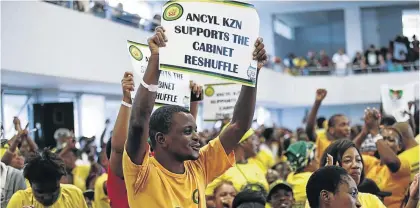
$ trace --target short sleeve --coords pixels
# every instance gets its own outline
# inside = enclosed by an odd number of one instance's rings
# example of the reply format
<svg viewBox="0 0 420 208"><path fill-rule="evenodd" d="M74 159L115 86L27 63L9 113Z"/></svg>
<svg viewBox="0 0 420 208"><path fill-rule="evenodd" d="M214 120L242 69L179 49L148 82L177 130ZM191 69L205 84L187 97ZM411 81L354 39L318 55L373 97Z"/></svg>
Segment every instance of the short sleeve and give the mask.
<svg viewBox="0 0 420 208"><path fill-rule="evenodd" d="M403 177L407 176L410 177L411 173L411 166L410 161L402 157L398 157L400 161L400 167L396 173L393 173L393 175L399 177Z"/></svg>
<svg viewBox="0 0 420 208"><path fill-rule="evenodd" d="M123 154L123 170L124 178L126 185L129 185L133 187L135 191L135 193L137 192L146 184L147 180L150 170L149 164L150 162L150 148L148 147L147 146L144 158L142 164L140 165L135 164L128 155L128 154L125 148ZM127 187L127 191L131 188Z"/></svg>
<svg viewBox="0 0 420 208"><path fill-rule="evenodd" d="M206 181L206 185L221 175L227 170L235 164L235 159L233 150L228 156L226 153L220 141L219 136L217 138L211 141L200 150L200 155L198 161L203 168L205 176Z"/></svg>

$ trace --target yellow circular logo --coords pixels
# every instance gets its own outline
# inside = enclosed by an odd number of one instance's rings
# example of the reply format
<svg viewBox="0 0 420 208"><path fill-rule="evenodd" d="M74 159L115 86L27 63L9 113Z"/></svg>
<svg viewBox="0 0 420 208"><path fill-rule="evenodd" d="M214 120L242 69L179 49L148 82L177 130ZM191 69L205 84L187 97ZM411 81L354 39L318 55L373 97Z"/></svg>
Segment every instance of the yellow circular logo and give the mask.
<svg viewBox="0 0 420 208"><path fill-rule="evenodd" d="M210 86L208 86L205 90L205 95L209 97L213 96L215 91L214 92L214 88Z"/></svg>
<svg viewBox="0 0 420 208"><path fill-rule="evenodd" d="M193 192L192 197L192 199L195 204L199 204L199 200L200 202L199 197L199 190L197 189Z"/></svg>
<svg viewBox="0 0 420 208"><path fill-rule="evenodd" d="M129 51L132 57L138 61L141 61L143 59L143 55L140 49L133 45L132 44L129 48Z"/></svg>
<svg viewBox="0 0 420 208"><path fill-rule="evenodd" d="M173 21L179 19L183 14L183 8L180 4L176 3L174 3L166 7L165 11L164 9L163 19L167 21Z"/></svg>

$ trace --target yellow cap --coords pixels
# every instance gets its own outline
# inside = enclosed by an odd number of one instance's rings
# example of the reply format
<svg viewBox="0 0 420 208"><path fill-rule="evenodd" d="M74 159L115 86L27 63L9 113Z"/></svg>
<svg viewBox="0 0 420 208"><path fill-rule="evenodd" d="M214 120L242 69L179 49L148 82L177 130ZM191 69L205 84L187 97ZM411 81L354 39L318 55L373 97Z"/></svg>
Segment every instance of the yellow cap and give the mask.
<svg viewBox="0 0 420 208"><path fill-rule="evenodd" d="M242 137L240 141L238 142L240 143L244 142L251 136L255 133L253 129L251 127ZM230 125L230 122L223 127L221 132L223 132L226 128L226 127Z"/></svg>

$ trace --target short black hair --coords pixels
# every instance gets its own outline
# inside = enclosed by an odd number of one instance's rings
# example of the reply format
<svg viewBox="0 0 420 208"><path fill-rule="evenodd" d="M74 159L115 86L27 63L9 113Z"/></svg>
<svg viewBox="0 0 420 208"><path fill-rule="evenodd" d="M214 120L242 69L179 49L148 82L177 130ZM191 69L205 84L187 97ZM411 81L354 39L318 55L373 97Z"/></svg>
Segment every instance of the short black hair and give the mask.
<svg viewBox="0 0 420 208"><path fill-rule="evenodd" d="M273 139L274 129L272 128L266 128L263 132L263 137L268 141L272 140Z"/></svg>
<svg viewBox="0 0 420 208"><path fill-rule="evenodd" d="M28 158L25 166L23 172L24 177L32 183L33 182L45 183L43 182L59 181L62 176L66 175L66 168L64 162L58 155L59 154L52 153L49 149L45 148L44 150L40 151L30 154Z"/></svg>
<svg viewBox="0 0 420 208"><path fill-rule="evenodd" d="M260 207L257 205L261 205L261 207L265 207L266 201L266 199L262 192L256 191L249 189L244 189L244 190L237 194L232 203L232 207L234 208L238 208L240 206L245 203L250 204L254 204L249 206L247 207Z"/></svg>
<svg viewBox="0 0 420 208"><path fill-rule="evenodd" d="M363 169L362 167L361 174L360 183L362 183L363 182L365 178L364 167L363 157L360 151L353 142L347 139L341 139L336 141L329 145L322 155L320 163L320 167L322 167L326 165L327 161L327 154L330 154L333 158L333 164L335 165L337 161L341 167L342 165L342 158L344 154L349 148L353 147L355 148L362 159Z"/></svg>
<svg viewBox="0 0 420 208"><path fill-rule="evenodd" d="M328 128L333 127L336 125L336 119L339 117L345 117L345 115L341 114L335 114L329 118L328 123Z"/></svg>
<svg viewBox="0 0 420 208"><path fill-rule="evenodd" d="M112 138L110 138L107 143L106 146L106 154L108 161L110 159L111 153L111 142Z"/></svg>
<svg viewBox="0 0 420 208"><path fill-rule="evenodd" d="M325 117L319 117L316 122L317 122L317 126L319 129L323 129L324 127L324 125L323 125L326 119Z"/></svg>
<svg viewBox="0 0 420 208"><path fill-rule="evenodd" d="M322 167L313 173L309 179L306 188L306 192L308 201L311 208L318 208L320 203L320 194L322 190L325 190L334 193L336 193L340 184L345 183L349 183L345 180L351 178L344 169L338 166L325 166L327 167Z"/></svg>
<svg viewBox="0 0 420 208"><path fill-rule="evenodd" d="M172 118L174 113L182 112L186 113L190 113L190 111L183 107L174 105L167 105L159 108L155 110L151 116L149 123L149 136L151 141L152 147L153 148L155 147L156 143L155 137L158 132L165 134L169 132L172 125Z"/></svg>

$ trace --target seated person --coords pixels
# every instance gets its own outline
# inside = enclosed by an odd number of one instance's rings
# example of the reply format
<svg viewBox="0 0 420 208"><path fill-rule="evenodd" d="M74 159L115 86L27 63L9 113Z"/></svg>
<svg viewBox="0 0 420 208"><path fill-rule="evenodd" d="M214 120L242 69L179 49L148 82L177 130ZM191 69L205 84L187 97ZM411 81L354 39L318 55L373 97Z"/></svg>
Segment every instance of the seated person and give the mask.
<svg viewBox="0 0 420 208"><path fill-rule="evenodd" d="M42 207L57 208L70 207L87 208L82 191L73 185L60 184L61 177L64 176L66 171L64 163L58 156L49 150L46 149L41 152L36 153L30 156L23 172L25 178L29 180L31 187L25 190L21 190L15 193L10 200L8 206L10 208L21 208L26 206L31 207Z"/></svg>

